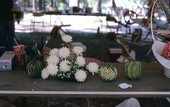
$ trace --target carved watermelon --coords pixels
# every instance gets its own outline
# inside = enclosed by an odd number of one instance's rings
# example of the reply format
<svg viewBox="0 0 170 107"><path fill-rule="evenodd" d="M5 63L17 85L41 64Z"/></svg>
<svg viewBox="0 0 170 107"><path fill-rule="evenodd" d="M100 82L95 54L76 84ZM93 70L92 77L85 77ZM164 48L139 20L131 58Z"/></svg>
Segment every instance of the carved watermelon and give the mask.
<svg viewBox="0 0 170 107"><path fill-rule="evenodd" d="M141 74L141 72L142 64L138 61L132 60L134 61L128 61L125 65L125 76L130 79L133 80L140 78Z"/></svg>
<svg viewBox="0 0 170 107"><path fill-rule="evenodd" d="M37 78L41 77L41 72L43 69L44 68L43 63L41 60L33 60L29 62L26 67L28 75L32 78Z"/></svg>
<svg viewBox="0 0 170 107"><path fill-rule="evenodd" d="M102 64L99 70L100 75L103 80L106 81L112 81L116 79L117 77L117 75L118 73L116 68L113 64L109 63L106 63Z"/></svg>

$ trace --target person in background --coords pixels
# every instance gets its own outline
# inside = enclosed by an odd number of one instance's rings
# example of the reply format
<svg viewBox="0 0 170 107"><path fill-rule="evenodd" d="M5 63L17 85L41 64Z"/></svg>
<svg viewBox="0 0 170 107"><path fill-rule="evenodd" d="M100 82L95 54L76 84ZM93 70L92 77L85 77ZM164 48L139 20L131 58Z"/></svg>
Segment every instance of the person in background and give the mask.
<svg viewBox="0 0 170 107"><path fill-rule="evenodd" d="M13 45L15 44L14 39L15 34L14 31L14 27L13 12L12 13L13 5L13 1L11 0L0 0L0 47L1 47L0 51L0 55L1 55L6 51L12 51L13 49Z"/></svg>

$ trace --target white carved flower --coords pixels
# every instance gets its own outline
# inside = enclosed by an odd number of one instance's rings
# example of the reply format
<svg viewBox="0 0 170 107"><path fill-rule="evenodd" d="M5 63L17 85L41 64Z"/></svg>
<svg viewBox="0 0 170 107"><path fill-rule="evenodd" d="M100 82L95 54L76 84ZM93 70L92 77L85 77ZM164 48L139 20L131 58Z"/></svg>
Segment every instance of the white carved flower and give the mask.
<svg viewBox="0 0 170 107"><path fill-rule="evenodd" d="M73 49L73 53L75 53L77 55L82 55L83 51L84 52L83 48L79 46L75 46Z"/></svg>
<svg viewBox="0 0 170 107"><path fill-rule="evenodd" d="M80 56L79 55L76 59L77 64L80 66L84 66L86 63L84 57Z"/></svg>
<svg viewBox="0 0 170 107"><path fill-rule="evenodd" d="M48 71L44 68L41 72L41 75L42 79L47 79L49 75Z"/></svg>
<svg viewBox="0 0 170 107"><path fill-rule="evenodd" d="M79 82L84 82L86 79L87 75L85 71L81 70L77 70L75 74L75 79Z"/></svg>
<svg viewBox="0 0 170 107"><path fill-rule="evenodd" d="M58 66L51 64L49 64L46 68L49 74L53 76L57 75L58 70Z"/></svg>
<svg viewBox="0 0 170 107"><path fill-rule="evenodd" d="M94 62L90 62L89 64L88 62L87 68L89 71L90 72L94 75L95 72L96 74L99 70L99 65Z"/></svg>
<svg viewBox="0 0 170 107"><path fill-rule="evenodd" d="M63 35L62 38L62 40L66 43L72 42L72 36L68 35Z"/></svg>
<svg viewBox="0 0 170 107"><path fill-rule="evenodd" d="M51 56L57 56L58 54L58 50L59 49L55 48L51 50L49 54Z"/></svg>
<svg viewBox="0 0 170 107"><path fill-rule="evenodd" d="M63 48L60 48L58 53L59 57L61 57L63 59L67 58L68 56L69 58L70 52L69 48L65 47L61 47Z"/></svg>
<svg viewBox="0 0 170 107"><path fill-rule="evenodd" d="M71 67L68 65L70 62L66 60L62 61L60 64L60 68L59 66L60 70L60 71L65 72L70 71Z"/></svg>
<svg viewBox="0 0 170 107"><path fill-rule="evenodd" d="M59 58L56 56L49 56L46 61L47 61L48 65L49 64L57 65L59 62Z"/></svg>

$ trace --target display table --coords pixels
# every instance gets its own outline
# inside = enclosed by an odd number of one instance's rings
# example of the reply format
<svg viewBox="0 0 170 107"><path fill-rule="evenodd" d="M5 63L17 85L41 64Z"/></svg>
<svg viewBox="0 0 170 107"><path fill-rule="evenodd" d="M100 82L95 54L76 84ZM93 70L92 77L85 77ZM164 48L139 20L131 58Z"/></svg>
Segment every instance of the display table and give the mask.
<svg viewBox="0 0 170 107"><path fill-rule="evenodd" d="M165 39L165 40L169 41L170 39L170 33L169 29L165 30L159 29L158 30L154 30L154 32L158 35L159 35Z"/></svg>
<svg viewBox="0 0 170 107"><path fill-rule="evenodd" d="M158 27L157 27L153 29L153 32L155 35L156 36L164 41L170 40L170 32L168 28L167 30L163 28L162 29ZM142 19L133 19L134 22L138 24L142 27L146 29L147 31L148 29L148 32L144 39L145 40L151 33L151 28L143 24L145 23L141 22L144 20ZM155 26L157 25L152 25Z"/></svg>
<svg viewBox="0 0 170 107"><path fill-rule="evenodd" d="M111 16L109 14L97 13L87 13L79 12L65 13L54 11L44 11L46 12L42 12L48 15L78 15L82 16L80 15L85 16Z"/></svg>
<svg viewBox="0 0 170 107"><path fill-rule="evenodd" d="M158 63L142 63L143 67L142 68L142 75L140 79L136 80L129 80L125 77L124 72L124 64L120 63L114 63L118 70L118 76L116 80L112 82L103 82L98 73L93 76L90 73L84 83L79 83L75 81L64 81L57 79L53 77L49 78L46 80L40 79L42 78L37 79L33 79L29 77L25 69L26 68L15 67L13 71L9 72L0 72L0 95L2 96L6 95L13 96L11 95L20 96L46 96L67 97L170 97L170 79L166 78L163 73L163 67ZM121 83L125 83L132 84L133 87L128 89L121 89L117 86Z"/></svg>
<svg viewBox="0 0 170 107"><path fill-rule="evenodd" d="M50 25L51 23L51 15L56 15L61 24L63 24L63 22L60 18L60 16L64 15L67 16L92 16L97 17L100 23L102 24L102 21L99 17L99 16L102 17L100 16L104 17L111 16L109 14L97 13L90 13L78 12L64 13L63 13L59 11L47 11L43 12L44 14L49 15L50 15Z"/></svg>

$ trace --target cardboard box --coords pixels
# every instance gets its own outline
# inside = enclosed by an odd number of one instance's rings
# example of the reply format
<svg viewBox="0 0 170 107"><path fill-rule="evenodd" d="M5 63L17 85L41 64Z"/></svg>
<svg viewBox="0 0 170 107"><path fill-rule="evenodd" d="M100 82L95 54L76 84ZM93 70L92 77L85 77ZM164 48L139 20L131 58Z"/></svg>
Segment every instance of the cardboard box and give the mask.
<svg viewBox="0 0 170 107"><path fill-rule="evenodd" d="M109 58L110 62L117 62L117 60L120 56L122 53L122 49L120 48L110 48L109 51Z"/></svg>
<svg viewBox="0 0 170 107"><path fill-rule="evenodd" d="M13 51L6 51L0 58L0 71L11 71L12 70L12 66L13 60L15 55Z"/></svg>

